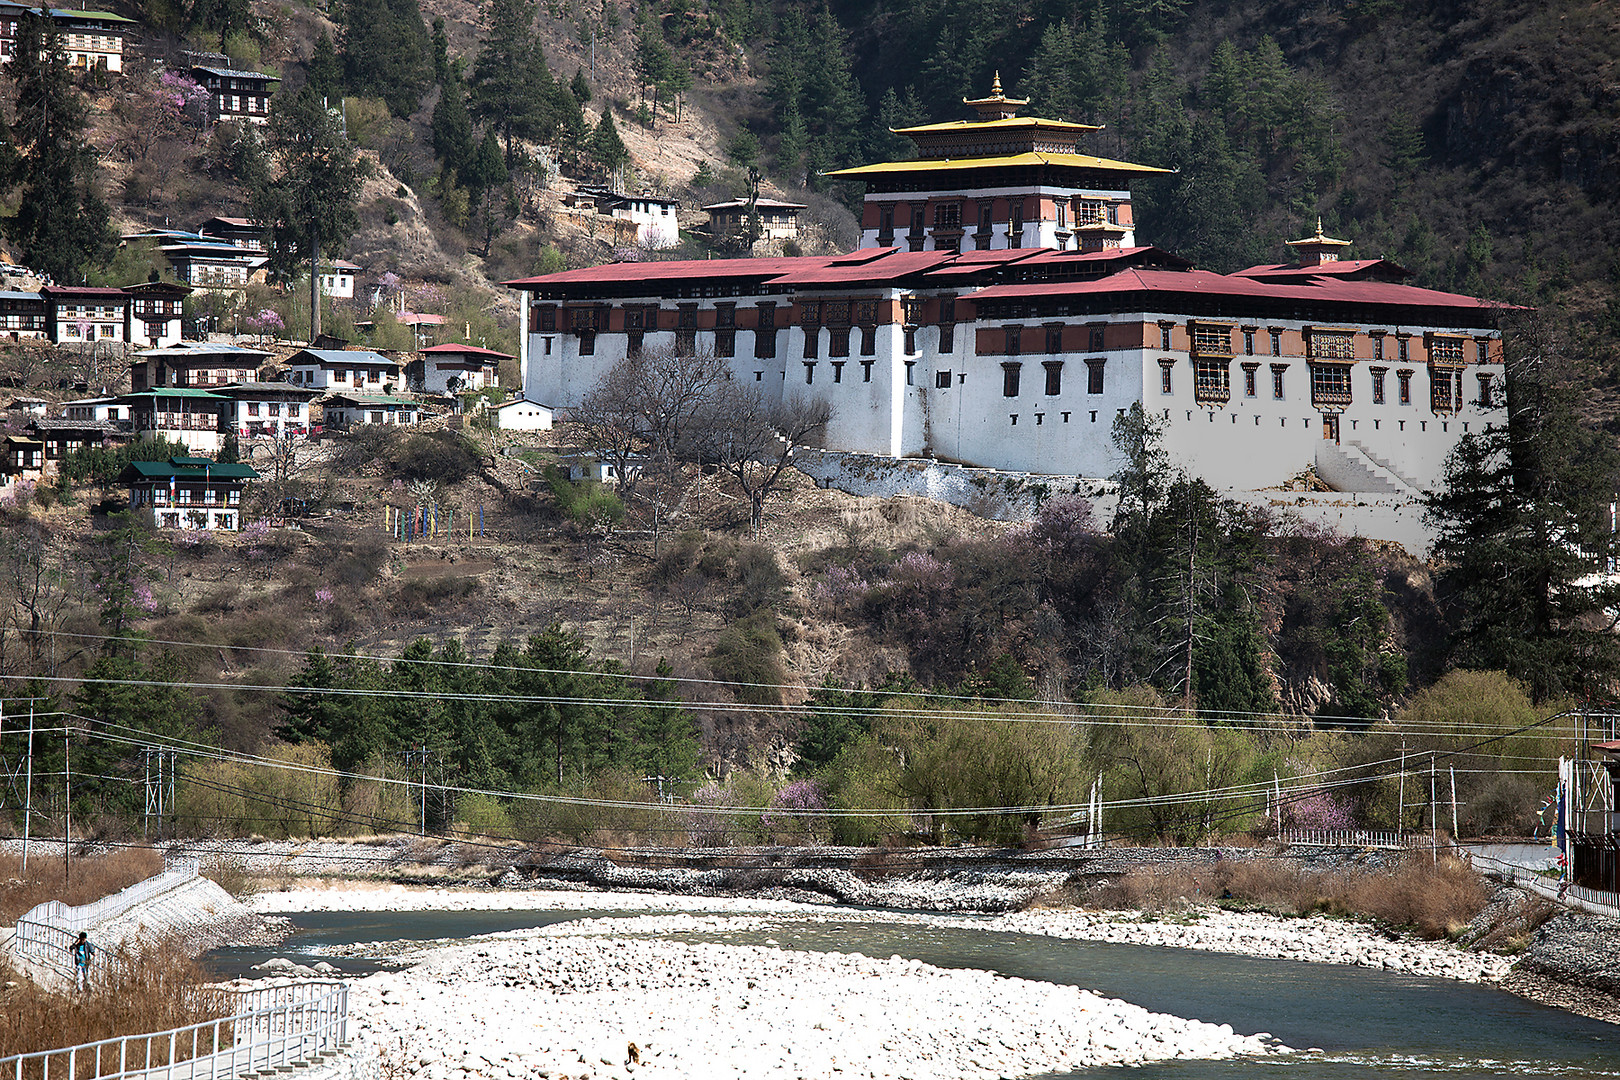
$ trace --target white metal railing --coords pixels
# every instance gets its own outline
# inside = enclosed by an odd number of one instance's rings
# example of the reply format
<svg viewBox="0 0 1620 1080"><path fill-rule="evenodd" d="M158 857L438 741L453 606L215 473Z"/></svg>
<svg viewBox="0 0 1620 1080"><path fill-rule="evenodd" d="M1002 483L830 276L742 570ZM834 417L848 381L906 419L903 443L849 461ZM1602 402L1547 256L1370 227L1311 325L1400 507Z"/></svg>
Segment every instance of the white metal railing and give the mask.
<svg viewBox="0 0 1620 1080"><path fill-rule="evenodd" d="M1429 838L1413 834L1405 834L1390 830L1338 829L1284 830L1278 836L1284 843L1317 846L1401 849L1412 847L1427 847L1430 843Z"/></svg>
<svg viewBox="0 0 1620 1080"><path fill-rule="evenodd" d="M0 1080L119 1080L228 1080L239 1075L290 1069L338 1051L348 1043L348 986L338 981L314 981L245 990L225 990L241 999L232 1015L156 1033L131 1035L0 1059Z"/></svg>
<svg viewBox="0 0 1620 1080"><path fill-rule="evenodd" d="M17 919L13 950L19 955L65 969L69 967L68 949L81 931L118 916L147 900L197 877L201 866L196 858L181 858L168 861L164 872L134 884L119 892L84 905L73 907L54 900L37 905Z"/></svg>
<svg viewBox="0 0 1620 1080"><path fill-rule="evenodd" d="M1608 916L1620 916L1620 893L1571 884L1546 876L1528 868L1470 851L1468 855L1471 863L1477 870L1521 886L1566 906Z"/></svg>

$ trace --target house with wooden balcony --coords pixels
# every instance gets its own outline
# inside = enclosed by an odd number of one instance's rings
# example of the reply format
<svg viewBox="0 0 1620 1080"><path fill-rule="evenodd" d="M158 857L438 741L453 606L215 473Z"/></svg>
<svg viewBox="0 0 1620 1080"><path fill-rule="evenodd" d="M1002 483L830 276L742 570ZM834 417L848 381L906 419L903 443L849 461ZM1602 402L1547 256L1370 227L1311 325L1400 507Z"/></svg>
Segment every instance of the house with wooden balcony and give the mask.
<svg viewBox="0 0 1620 1080"><path fill-rule="evenodd" d="M131 369L132 390L138 391L159 387L194 387L209 388L257 380L264 363L272 356L269 352L221 342L181 341L166 347L149 349L137 354Z"/></svg>
<svg viewBox="0 0 1620 1080"><path fill-rule="evenodd" d="M437 394L455 394L499 386L499 367L501 362L514 359L511 355L477 346L449 342L420 350L419 358L406 365L406 384L414 391Z"/></svg>
<svg viewBox="0 0 1620 1080"><path fill-rule="evenodd" d="M12 342L45 340L47 336L46 303L44 295L39 292L16 290L0 290L0 338Z"/></svg>
<svg viewBox="0 0 1620 1080"><path fill-rule="evenodd" d="M343 431L356 426L408 426L420 423L424 418L423 406L412 399L382 394L344 394L332 394L323 400L324 425L327 429Z"/></svg>
<svg viewBox="0 0 1620 1080"><path fill-rule="evenodd" d="M132 347L162 348L179 344L182 339L184 302L193 291L190 286L170 281L152 280L127 286L122 290L129 296L127 340Z"/></svg>
<svg viewBox="0 0 1620 1080"><path fill-rule="evenodd" d="M149 520L157 529L239 531L242 525L241 507L248 483L260 475L250 466L239 463L220 463L207 456L172 457L168 462L135 461L118 476L118 484L128 487L130 511Z"/></svg>
<svg viewBox="0 0 1620 1080"><path fill-rule="evenodd" d="M371 350L327 349L302 349L290 357L286 364L288 381L298 386L325 391L341 390L362 393L389 393L403 385L401 367L398 361Z"/></svg>
<svg viewBox="0 0 1620 1080"><path fill-rule="evenodd" d="M707 205L701 208L709 215L708 232L717 240L749 236L751 229L757 228L757 239L770 240L793 240L799 236L799 217L807 207L803 205L767 199L758 199L751 206L747 200L733 200Z"/></svg>
<svg viewBox="0 0 1620 1080"><path fill-rule="evenodd" d="M261 439L302 438L310 435L312 427L312 402L322 394L318 389L303 387L286 382L250 381L212 388L211 392L229 402L224 408L224 421L227 429L243 440Z"/></svg>
<svg viewBox="0 0 1620 1080"><path fill-rule="evenodd" d="M235 121L240 123L263 124L268 122L271 103L280 77L260 72L199 65L191 68L191 77L209 93L209 122L216 123L223 121Z"/></svg>
<svg viewBox="0 0 1620 1080"><path fill-rule="evenodd" d="M118 399L130 409L132 428L137 438L160 437L182 443L196 454L216 454L224 447L225 416L229 400L202 388L160 387L134 392Z"/></svg>
<svg viewBox="0 0 1620 1080"><path fill-rule="evenodd" d="M106 343L121 349L128 343L126 333L130 295L122 289L109 287L57 286L42 287L41 293L45 301L46 333L49 340L58 345L95 345Z"/></svg>

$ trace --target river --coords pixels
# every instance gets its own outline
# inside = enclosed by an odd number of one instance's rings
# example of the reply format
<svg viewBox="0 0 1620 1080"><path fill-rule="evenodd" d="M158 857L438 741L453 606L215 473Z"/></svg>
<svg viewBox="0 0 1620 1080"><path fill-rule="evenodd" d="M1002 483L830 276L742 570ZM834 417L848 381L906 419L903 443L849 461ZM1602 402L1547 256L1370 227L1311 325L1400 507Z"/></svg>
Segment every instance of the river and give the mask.
<svg viewBox="0 0 1620 1080"><path fill-rule="evenodd" d="M1195 950L1097 943L885 919L882 913L830 909L826 916L776 916L748 921L746 930L674 935L681 940L902 957L946 968L977 968L1017 977L1079 986L1159 1012L1229 1025L1243 1033L1268 1032L1302 1053L1276 1058L1212 1062L1174 1062L1149 1066L1148 1075L1184 1080L1274 1077L1285 1066L1289 1080L1364 1080L1384 1076L1444 1075L1450 1077L1620 1077L1620 1028L1539 1005L1486 986L1348 966L1268 960ZM222 949L204 958L220 977L241 974L273 954L309 964L324 959L348 974L363 975L388 965L388 949L366 950L363 943L454 939L540 927L581 918L629 917L645 913L625 909L610 911L431 911L321 912L292 915L296 934L272 950ZM1060 1076L1104 1077L1127 1071L1092 1069Z"/></svg>

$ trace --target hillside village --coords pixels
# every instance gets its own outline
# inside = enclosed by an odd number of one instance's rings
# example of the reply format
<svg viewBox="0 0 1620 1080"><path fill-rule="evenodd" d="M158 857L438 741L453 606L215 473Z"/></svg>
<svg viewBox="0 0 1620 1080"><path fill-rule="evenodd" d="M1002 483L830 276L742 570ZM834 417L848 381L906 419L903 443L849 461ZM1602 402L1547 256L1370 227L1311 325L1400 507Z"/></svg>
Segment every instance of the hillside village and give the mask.
<svg viewBox="0 0 1620 1080"><path fill-rule="evenodd" d="M1510 731L1537 712L1609 695L1617 648L1603 626L1615 450L1606 435L1604 284L1540 256L1514 265L1501 242L1454 229L1455 257L1437 256L1435 234L1385 253L1397 226L1366 211L1324 86L1262 34L1247 52L1200 55L1202 77L1148 65L1166 31L1119 24L1120 94L1161 95L1128 117L1056 89L1066 59L1055 36L1014 68L961 71L956 94L889 93L864 113L840 15L748 4L639 13L604 3L585 15L504 0L484 12L354 0L340 7L8 16L5 55L54 36L81 112L80 221L72 248L25 214L8 219L0 377L6 386L7 612L0 666L105 723L376 774L414 747L441 769L438 805L371 807L369 821L582 837L615 827L451 795L456 786L642 800L668 793L759 806L806 782L835 806L929 807L1145 797L1195 783L1186 761L1207 760L1206 789L1379 760L1419 716L1434 747L1458 730ZM1031 774L963 776L950 763L993 751L984 732L951 716L904 720L935 694L980 710L1157 710L1177 719L1164 743L1097 729L1072 745L997 737L994 753L1067 763ZM438 694L461 666L492 695L555 674L587 704L552 711L337 707L341 695L403 685ZM1539 796L1520 759L1579 750L1555 733L1459 781L1473 832L1527 829ZM1226 164L1269 193L1286 172L1306 179L1287 210L1229 203L1189 147L1217 148L1204 114L1231 118ZM1430 823L1380 775L1331 804L1360 825ZM1499 454L1545 480L1514 485L1512 545L1487 544L1479 492L1500 481ZM299 204L299 130L350 171L313 206ZM236 779L230 800L190 788L190 816L237 829L268 796ZM1192 818L1131 810L1119 827L1186 842L1212 829L1210 809ZM1436 144L1422 133L1377 167L1419 192ZM895 831L1007 839L1018 825L894 819ZM52 66L22 64L4 84L20 116ZM1277 829L1272 808L1211 795L1242 828ZM1550 560L1512 598L1492 593L1505 562ZM124 676L168 686L159 705L118 699L105 688ZM18 206L37 197L39 145L19 144ZM1241 243L1199 231L1187 208L1252 226ZM364 786L339 785L330 810L357 829ZM112 827L124 799L111 788L81 792ZM1310 108L1266 121L1261 106L1300 93ZM373 65L370 32L406 43ZM827 65L805 63L815 36L836 45ZM1569 181L1601 203L1602 169Z"/></svg>

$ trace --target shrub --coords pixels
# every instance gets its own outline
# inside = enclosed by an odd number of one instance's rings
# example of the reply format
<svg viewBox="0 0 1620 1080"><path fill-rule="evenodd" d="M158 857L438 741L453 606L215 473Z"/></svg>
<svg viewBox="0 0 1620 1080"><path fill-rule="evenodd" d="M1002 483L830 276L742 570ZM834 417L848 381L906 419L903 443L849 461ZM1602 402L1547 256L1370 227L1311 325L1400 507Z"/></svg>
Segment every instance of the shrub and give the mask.
<svg viewBox="0 0 1620 1080"><path fill-rule="evenodd" d="M410 435L398 448L391 461L393 473L407 481L431 481L447 485L459 483L479 468L479 456L475 447L463 436L454 432L434 432Z"/></svg>
<svg viewBox="0 0 1620 1080"><path fill-rule="evenodd" d="M782 643L775 626L775 615L768 611L760 611L727 627L719 637L710 655L710 665L717 677L730 684L738 700L758 704L780 704L781 686L785 681L786 675L782 660Z"/></svg>

